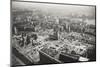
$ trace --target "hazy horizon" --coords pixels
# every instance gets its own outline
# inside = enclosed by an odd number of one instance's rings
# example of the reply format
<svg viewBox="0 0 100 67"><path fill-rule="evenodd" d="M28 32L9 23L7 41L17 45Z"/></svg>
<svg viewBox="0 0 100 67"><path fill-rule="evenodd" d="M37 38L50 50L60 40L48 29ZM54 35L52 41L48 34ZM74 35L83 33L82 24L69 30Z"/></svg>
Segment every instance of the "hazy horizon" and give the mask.
<svg viewBox="0 0 100 67"><path fill-rule="evenodd" d="M95 7L91 6L85 6L71 5L65 5L55 4L41 3L37 3L31 2L33 3L29 2L17 2L13 1L12 4L12 8L15 9L27 9L32 10L37 9L43 11L45 13L49 13L55 15L67 16L70 15L84 15L92 17L95 17Z"/></svg>

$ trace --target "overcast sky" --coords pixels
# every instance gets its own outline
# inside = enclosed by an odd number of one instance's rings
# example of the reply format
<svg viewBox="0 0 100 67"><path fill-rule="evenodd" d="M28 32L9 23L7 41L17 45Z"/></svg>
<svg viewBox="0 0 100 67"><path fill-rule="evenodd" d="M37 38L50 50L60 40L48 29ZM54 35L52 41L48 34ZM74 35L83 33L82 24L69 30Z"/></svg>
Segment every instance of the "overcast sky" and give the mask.
<svg viewBox="0 0 100 67"><path fill-rule="evenodd" d="M32 10L37 9L44 11L46 13L48 13L56 15L66 16L72 14L84 15L82 14L89 16L95 16L95 7L91 6L85 6L73 5L69 5L55 4L51 4L41 3L27 2L13 2L12 5L13 8L18 9L16 8L24 9L28 9Z"/></svg>

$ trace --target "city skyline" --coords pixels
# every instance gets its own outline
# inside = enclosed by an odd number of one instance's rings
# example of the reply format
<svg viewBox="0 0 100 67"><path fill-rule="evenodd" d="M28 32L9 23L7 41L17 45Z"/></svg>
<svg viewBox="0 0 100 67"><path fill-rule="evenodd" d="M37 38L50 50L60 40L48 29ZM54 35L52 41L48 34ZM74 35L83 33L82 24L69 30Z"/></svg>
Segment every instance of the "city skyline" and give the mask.
<svg viewBox="0 0 100 67"><path fill-rule="evenodd" d="M45 13L48 14L52 14L58 16L56 15L61 16L72 16L76 15L81 16L83 15L88 16L94 18L95 18L95 7L93 6L82 6L74 5L76 6L72 5L62 5L64 4L61 5L55 4L41 3L37 3L31 2L33 3L29 2L20 2L14 1L16 2L12 2L12 6L14 6L11 8L16 9L22 9L27 10L25 9L29 10L33 10L36 9L40 10Z"/></svg>

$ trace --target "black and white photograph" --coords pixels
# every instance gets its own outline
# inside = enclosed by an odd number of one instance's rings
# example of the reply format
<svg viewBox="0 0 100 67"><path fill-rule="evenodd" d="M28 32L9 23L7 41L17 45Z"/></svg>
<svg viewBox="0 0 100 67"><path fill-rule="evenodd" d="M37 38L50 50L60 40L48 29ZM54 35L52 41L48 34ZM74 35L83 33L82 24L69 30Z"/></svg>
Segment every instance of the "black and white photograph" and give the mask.
<svg viewBox="0 0 100 67"><path fill-rule="evenodd" d="M57 64L74 63L87 62L96 61L96 6L94 5L90 5L72 4L62 3L42 2L30 1L12 0L11 3L11 66L29 66L40 65Z"/></svg>

